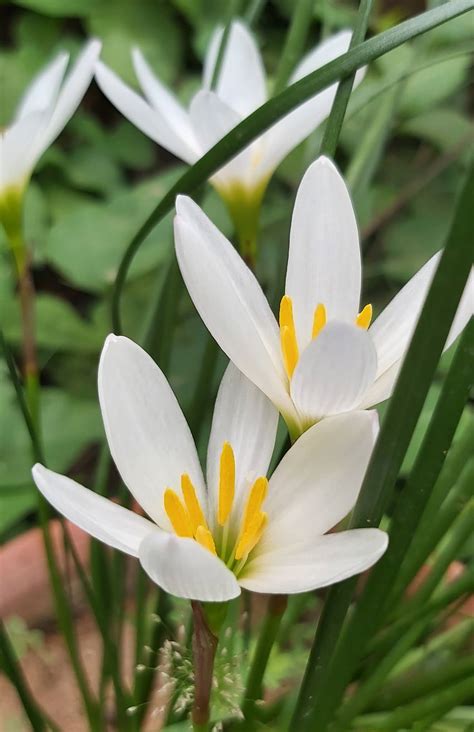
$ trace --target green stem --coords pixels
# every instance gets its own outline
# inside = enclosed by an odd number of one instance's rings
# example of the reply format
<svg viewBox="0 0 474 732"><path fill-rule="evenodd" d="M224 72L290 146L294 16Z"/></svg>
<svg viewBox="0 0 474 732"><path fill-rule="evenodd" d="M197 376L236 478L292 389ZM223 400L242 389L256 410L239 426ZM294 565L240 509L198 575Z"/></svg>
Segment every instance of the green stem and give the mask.
<svg viewBox="0 0 474 732"><path fill-rule="evenodd" d="M471 697L474 681L474 674L446 688L438 690L436 694L402 707L389 714L375 714L365 715L354 721L354 727L366 730L372 729L397 731L408 727L416 722L434 714L441 716L456 706L461 704Z"/></svg>
<svg viewBox="0 0 474 732"><path fill-rule="evenodd" d="M176 197L180 193L192 193L239 152L271 126L302 103L340 79L346 77L362 66L396 48L411 39L471 10L474 6L474 0L453 0L400 24L361 44L292 85L263 105L239 124L201 158L170 188L132 239L125 252L119 266L112 298L112 319L114 332L119 335L122 331L120 313L120 302L128 271L136 253L147 236L174 206Z"/></svg>
<svg viewBox="0 0 474 732"><path fill-rule="evenodd" d="M45 732L48 728L55 731L58 729L54 723L47 719L46 715L42 712L33 697L11 644L6 630L2 621L0 619L0 665L15 688L24 710L34 732Z"/></svg>
<svg viewBox="0 0 474 732"><path fill-rule="evenodd" d="M242 713L247 723L251 721L254 715L256 701L262 697L262 683L272 648L277 638L283 615L287 605L287 596L283 595L273 595L269 597L267 610L259 636L255 650L247 681L245 695L242 706Z"/></svg>
<svg viewBox="0 0 474 732"><path fill-rule="evenodd" d="M354 82L355 78L355 72L350 75L339 83L330 114L325 129L323 139L321 145L320 154L331 157L335 156L339 138ZM350 44L350 49L354 48L364 40L367 30L370 15L373 3L373 0L361 0L355 25Z"/></svg>
<svg viewBox="0 0 474 732"><path fill-rule="evenodd" d="M291 23L280 58L279 64L276 72L273 90L274 95L278 94L284 89L288 82L291 73L296 63L301 56L310 27L313 16L314 8L314 0L297 0L294 6Z"/></svg>
<svg viewBox="0 0 474 732"><path fill-rule="evenodd" d="M266 2L266 0L250 0L249 5L245 13L245 19L247 23L250 27L254 27L257 24Z"/></svg>
<svg viewBox="0 0 474 732"><path fill-rule="evenodd" d="M210 86L211 90L216 90L222 65L224 58L228 39L234 17L238 14L240 4L240 0L231 0L229 3L227 19L222 35L213 72Z"/></svg>

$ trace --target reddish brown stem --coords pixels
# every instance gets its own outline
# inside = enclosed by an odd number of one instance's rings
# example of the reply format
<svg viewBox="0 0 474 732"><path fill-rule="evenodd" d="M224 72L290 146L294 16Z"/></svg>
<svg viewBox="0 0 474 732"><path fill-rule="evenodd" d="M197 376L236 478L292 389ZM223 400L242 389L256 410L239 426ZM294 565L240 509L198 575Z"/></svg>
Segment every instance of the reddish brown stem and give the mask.
<svg viewBox="0 0 474 732"><path fill-rule="evenodd" d="M201 604L193 600L192 604L194 627L192 645L193 651L195 686L194 702L192 712L192 721L195 728L205 729L210 719L210 698L212 686L214 663L218 640L208 627Z"/></svg>

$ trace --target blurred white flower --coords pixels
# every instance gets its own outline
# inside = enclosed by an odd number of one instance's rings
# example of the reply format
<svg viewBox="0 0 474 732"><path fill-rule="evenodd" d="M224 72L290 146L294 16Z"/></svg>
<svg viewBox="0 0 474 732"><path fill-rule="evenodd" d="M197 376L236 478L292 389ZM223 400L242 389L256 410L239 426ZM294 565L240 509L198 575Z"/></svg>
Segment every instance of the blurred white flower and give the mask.
<svg viewBox="0 0 474 732"><path fill-rule="evenodd" d="M207 51L204 66L202 88L195 94L187 110L172 92L158 80L137 47L132 53L134 69L145 98L141 97L121 81L116 74L101 62L97 64L96 78L99 86L119 111L146 135L178 157L190 164L194 163L236 125L268 100L265 72L259 50L253 37L241 22L234 20L230 29L215 89L211 90L211 83L223 32L221 28L214 33ZM332 85L301 105L274 125L218 171L211 180L227 204L241 239L255 228L262 196L273 172L288 153L307 137L329 115L337 85ZM290 85L349 50L351 31L342 31L323 42L305 56L297 66L289 80ZM356 84L360 82L364 72L357 72Z"/></svg>
<svg viewBox="0 0 474 732"><path fill-rule="evenodd" d="M349 194L343 179L331 161L322 157L309 167L298 190L292 219L285 292L281 302L278 324L258 282L229 242L190 198L182 196L177 198L175 225L176 250L181 272L191 297L206 326L231 361L269 397L284 416L293 438L324 417L372 406L388 398L391 394L441 253L434 255L404 287L370 327L372 308L368 304L359 312L361 281L361 261L357 226ZM474 311L474 278L472 272L445 345L449 346L465 326Z"/></svg>
<svg viewBox="0 0 474 732"><path fill-rule="evenodd" d="M356 500L378 430L377 413L361 411L328 419L309 430L287 453L268 482L266 476L275 443L278 412L264 395L231 364L224 375L217 397L207 455L207 488L188 426L164 374L141 348L124 337L109 336L103 349L99 370L99 395L104 424L112 456L125 483L151 521L38 464L33 469L33 477L40 491L59 512L101 541L139 558L140 562L153 581L175 596L204 601L225 601L240 594L240 587L264 593L297 593L328 585L367 569L384 553L388 536L377 529L358 529L324 535L348 514Z"/></svg>
<svg viewBox="0 0 474 732"><path fill-rule="evenodd" d="M35 77L27 89L18 107L12 123L0 131L0 220L9 218L9 204L20 198L38 160L59 134L74 113L93 77L94 67L100 52L101 45L98 40L91 40L81 52L65 80L64 76L70 55L65 52L61 53Z"/></svg>

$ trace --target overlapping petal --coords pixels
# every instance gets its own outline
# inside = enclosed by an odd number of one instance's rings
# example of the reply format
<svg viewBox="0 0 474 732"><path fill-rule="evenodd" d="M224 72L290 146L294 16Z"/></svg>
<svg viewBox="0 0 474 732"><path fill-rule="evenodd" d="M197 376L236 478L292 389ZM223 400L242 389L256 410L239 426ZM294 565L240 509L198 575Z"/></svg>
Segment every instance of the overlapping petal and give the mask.
<svg viewBox="0 0 474 732"><path fill-rule="evenodd" d="M233 108L242 118L247 116L266 101L266 90L265 73L259 50L252 35L241 21L233 21L227 40L215 90L220 99ZM205 89L210 89L224 29L220 28L214 33L206 55L203 73L203 85Z"/></svg>
<svg viewBox="0 0 474 732"><path fill-rule="evenodd" d="M191 433L176 399L164 375L148 354L136 344L124 337L108 336L100 360L98 382L100 402L105 429L112 457L126 485L143 508L158 525L167 529L171 527L163 505L163 493L168 487L179 491L181 474L187 473L196 489L200 501L205 511L206 495L202 473Z"/></svg>
<svg viewBox="0 0 474 732"><path fill-rule="evenodd" d="M202 152L206 152L239 123L242 119L235 110L213 92L209 91L199 91L192 100L190 108L190 117L195 136ZM217 181L227 183L233 180L244 181L249 173L250 167L251 147L248 147L226 164L213 178Z"/></svg>
<svg viewBox="0 0 474 732"><path fill-rule="evenodd" d="M327 324L301 355L291 381L291 396L298 410L310 424L324 417L349 411L356 408L375 379L377 368L377 355L370 335L358 326L335 321Z"/></svg>
<svg viewBox="0 0 474 732"><path fill-rule="evenodd" d="M59 134L75 112L93 77L95 65L101 51L101 41L92 38L86 45L79 55L64 82L57 97L50 120L44 134L43 151L47 148Z"/></svg>
<svg viewBox="0 0 474 732"><path fill-rule="evenodd" d="M304 542L268 555L257 557L248 564L239 580L242 587L255 592L284 594L304 592L334 584L364 571L373 565L385 552L388 542L387 534L377 529L356 529L318 537L311 542Z"/></svg>
<svg viewBox="0 0 474 732"><path fill-rule="evenodd" d="M240 588L234 575L220 559L191 539L184 539L165 532L151 534L144 539L139 549L139 558L144 569L153 581L166 591L178 597L206 602L223 602L240 595Z"/></svg>
<svg viewBox="0 0 474 732"><path fill-rule="evenodd" d="M97 539L115 548L137 557L140 545L147 535L161 533L155 524L106 498L91 491L69 478L49 470L40 464L33 466L32 475L39 490L53 507L68 519Z"/></svg>
<svg viewBox="0 0 474 732"><path fill-rule="evenodd" d="M337 88L337 84L333 84L296 108L273 126L263 137L265 152L260 171L263 174L269 174L276 168L289 152L304 140L329 114ZM346 52L349 46L351 35L350 31L342 31L319 45L298 65L289 82L291 84ZM362 79L365 71L361 70L356 74L355 87Z"/></svg>
<svg viewBox="0 0 474 732"><path fill-rule="evenodd" d="M61 52L55 59L42 70L38 74L29 85L18 106L14 121L19 121L34 112L38 112L43 111L51 106L55 101L63 79L69 59L69 54L66 52Z"/></svg>
<svg viewBox="0 0 474 732"><path fill-rule="evenodd" d="M119 111L147 136L180 158L191 164L200 156L176 133L162 113L148 104L144 99L129 87L109 68L103 62L97 62L96 67L96 80L101 89Z"/></svg>
<svg viewBox="0 0 474 732"><path fill-rule="evenodd" d="M221 451L224 443L229 442L234 450L236 473L236 487L233 511L231 520L240 516L243 503L254 480L260 476L266 476L274 448L278 419L278 412L268 398L230 362L221 382L215 405L207 456L207 477L208 497L211 517L216 515Z"/></svg>
<svg viewBox="0 0 474 732"><path fill-rule="evenodd" d="M136 75L141 87L151 106L160 112L172 128L182 139L187 140L190 147L194 149L195 147L194 135L191 126L188 113L177 98L155 75L138 47L132 50L132 59Z"/></svg>
<svg viewBox="0 0 474 732"><path fill-rule="evenodd" d="M286 414L294 414L294 409L286 389L286 379L281 358L278 328L274 317L258 282L230 243L193 201L187 197L179 196L176 203L175 234L176 253L183 278L194 304L208 329L230 359L252 381Z"/></svg>
<svg viewBox="0 0 474 732"><path fill-rule="evenodd" d="M310 428L301 436L284 457L271 477L268 495L265 504L265 510L268 514L268 525L261 541L255 551L257 556L269 555L282 546L290 550L292 545L301 542L310 543L333 527L346 516L355 504L378 431L377 413L360 411L328 418Z"/></svg>
<svg viewBox="0 0 474 732"><path fill-rule="evenodd" d="M299 186L292 217L288 263L285 292L292 298L298 340L301 350L310 342L315 308L320 303L325 306L328 320L339 320L353 322L358 313L361 283L361 259L357 224L348 190L342 177L332 162L327 157L319 157L307 170Z"/></svg>

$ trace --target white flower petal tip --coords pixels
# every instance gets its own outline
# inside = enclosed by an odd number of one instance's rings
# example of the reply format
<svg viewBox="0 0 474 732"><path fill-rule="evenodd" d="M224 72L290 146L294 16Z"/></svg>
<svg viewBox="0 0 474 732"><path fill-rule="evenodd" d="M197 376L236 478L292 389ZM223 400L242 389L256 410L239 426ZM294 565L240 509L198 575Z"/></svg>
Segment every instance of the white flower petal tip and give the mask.
<svg viewBox="0 0 474 732"><path fill-rule="evenodd" d="M39 490L52 506L60 513L95 538L115 548L137 557L139 547L144 538L159 531L155 524L82 486L71 479L47 469L39 463L32 468L32 476Z"/></svg>
<svg viewBox="0 0 474 732"><path fill-rule="evenodd" d="M165 489L179 487L182 473L190 476L200 501L206 505L203 476L192 437L181 409L164 375L150 356L138 345L124 336L108 335L101 355L98 373L99 398L105 430L111 454L123 480L138 502L156 523L164 529L171 528L163 503L163 497Z"/></svg>
<svg viewBox="0 0 474 732"><path fill-rule="evenodd" d="M166 591L178 597L205 602L224 602L239 596L241 591L235 576L220 559L191 539L179 538L171 534L162 533L147 536L139 547L139 559L145 571L155 583Z"/></svg>
<svg viewBox="0 0 474 732"><path fill-rule="evenodd" d="M369 388L374 383L377 369L377 354L370 335L360 327L346 323L330 322L302 353L291 381L291 396L300 413L311 423L324 417L350 411L356 408Z"/></svg>
<svg viewBox="0 0 474 732"><path fill-rule="evenodd" d="M246 567L240 582L241 586L254 592L292 594L313 590L337 583L367 570L379 560L388 546L388 535L378 529L353 529L320 537L312 542L301 542L291 550L272 557L258 557Z"/></svg>

